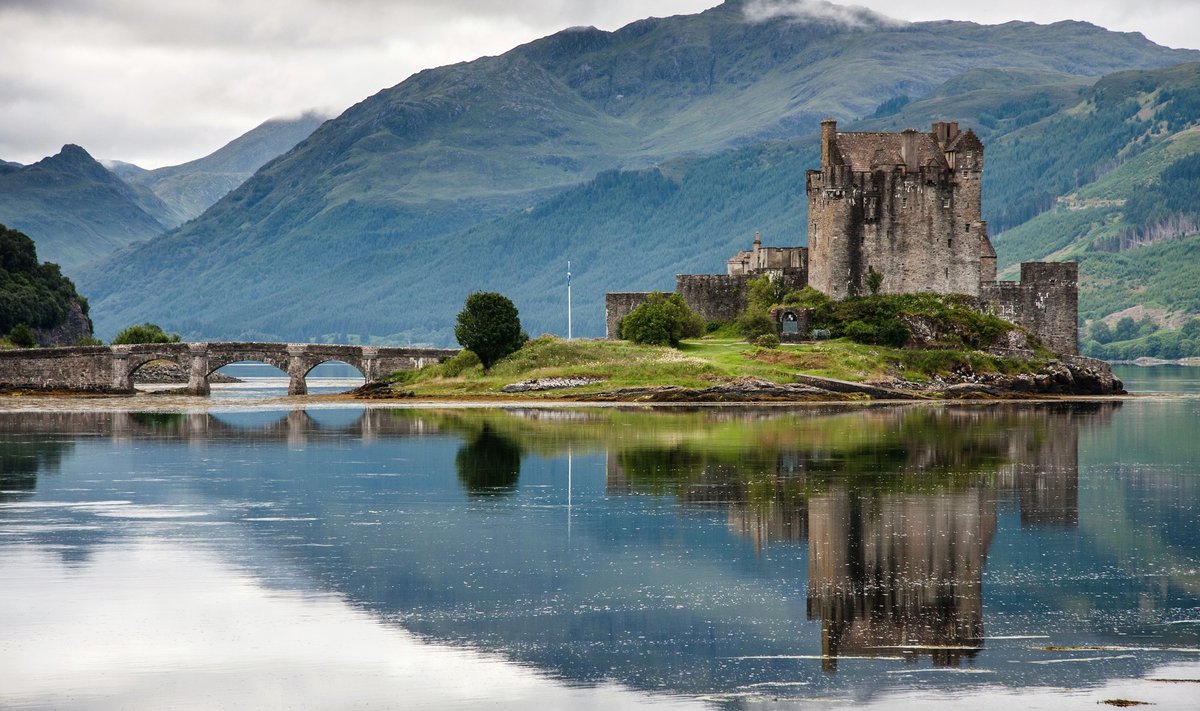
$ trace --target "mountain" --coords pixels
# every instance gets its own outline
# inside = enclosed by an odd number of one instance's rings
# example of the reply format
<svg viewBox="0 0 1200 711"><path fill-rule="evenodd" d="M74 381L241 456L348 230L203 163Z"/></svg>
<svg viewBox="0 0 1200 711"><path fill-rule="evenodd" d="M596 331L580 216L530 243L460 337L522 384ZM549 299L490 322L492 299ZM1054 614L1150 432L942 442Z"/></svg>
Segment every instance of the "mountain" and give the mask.
<svg viewBox="0 0 1200 711"><path fill-rule="evenodd" d="M107 167L130 184L147 188L178 213L183 221L195 218L211 205L242 183L267 162L285 153L310 135L327 118L315 112L306 112L297 118L268 120L207 156L179 165L147 170L131 164L112 161Z"/></svg>
<svg viewBox="0 0 1200 711"><path fill-rule="evenodd" d="M23 167L20 163L5 161L0 159L0 175L2 175L17 171Z"/></svg>
<svg viewBox="0 0 1200 711"><path fill-rule="evenodd" d="M66 144L58 154L9 172L0 171L0 222L25 233L33 238L42 257L69 270L82 264L103 257L128 244L160 235L176 217L171 209L146 189L130 186L111 173L79 146Z"/></svg>
<svg viewBox="0 0 1200 711"><path fill-rule="evenodd" d="M484 239L493 220L517 220L553 204L554 196L613 168L634 174L657 165L674 170L701 157L762 141L809 136L823 116L864 117L896 97L926 98L948 80L980 69L999 70L1026 95L1030 83L1047 82L1053 108L1101 74L1132 67L1157 67L1200 58L1198 52L1160 48L1139 35L1114 33L1083 23L979 25L964 22L898 23L863 11L849 24L824 18L785 16L752 18L738 1L695 15L639 21L612 33L586 28L565 31L494 57L425 71L354 106L256 174L194 221L154 242L124 251L80 276L84 289L93 296L101 333L150 317L193 336L220 337L254 334L301 339L337 332L379 336L419 332L440 343L448 340L450 321L437 297L489 283L526 291L530 284L555 284L570 254L604 252L593 241L619 243L626 237L594 232L574 237L510 232L508 243ZM701 254L720 265L719 244L748 241L755 225L776 219L754 203L737 205L729 198L739 234L725 234L717 242L691 241L677 229L641 235L628 276L683 270L667 254ZM979 93L1012 90L978 72L961 80ZM454 267L439 278L455 280L454 289L432 289L433 264ZM552 323L549 305L521 308L534 323ZM554 245L555 259L536 262L545 252L525 251L526 243ZM1026 119L1002 111L993 119L1000 130ZM516 252L530 256L510 272L496 268ZM803 167L789 177L802 202ZM663 245L669 231L684 245ZM605 278L619 270L602 267Z"/></svg>
<svg viewBox="0 0 1200 711"><path fill-rule="evenodd" d="M1023 176L1038 175L1040 179L1001 210L1019 224L994 239L1001 267L1013 274L1017 262L1043 258L1079 260L1081 269L1081 316L1088 332L1098 331L1084 343L1086 353L1114 358L1150 355L1170 358L1200 354L1200 341L1178 330L1200 314L1200 141L1200 62L1159 70L1116 73L1099 81L1082 96L1078 103L1000 139L987 161L1004 160L995 181L1029 182ZM1121 338L1108 331L1124 318L1142 322L1135 328L1124 327Z"/></svg>

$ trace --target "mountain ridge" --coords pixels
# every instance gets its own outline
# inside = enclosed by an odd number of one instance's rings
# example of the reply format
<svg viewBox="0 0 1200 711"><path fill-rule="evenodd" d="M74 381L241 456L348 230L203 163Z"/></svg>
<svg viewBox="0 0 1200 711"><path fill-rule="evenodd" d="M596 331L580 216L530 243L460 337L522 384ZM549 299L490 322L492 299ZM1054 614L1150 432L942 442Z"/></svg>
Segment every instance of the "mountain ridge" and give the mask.
<svg viewBox="0 0 1200 711"><path fill-rule="evenodd" d="M446 310L396 295L395 280L423 282L430 276L421 253L436 254L440 265L470 256L475 243L457 243L470 230L528 211L611 170L640 171L775 139L811 138L821 117L869 115L879 104L904 93L923 98L950 78L982 68L1093 78L1114 69L1160 65L1200 57L1199 52L1161 48L1134 34L1111 33L1086 23L982 25L950 21L848 31L840 26L776 18L760 22L746 22L738 2L697 14L641 21L612 32L584 28L553 34L499 56L423 71L354 105L269 164L194 221L150 243L126 250L80 276L82 285L92 295L101 332L115 327L149 304L154 317L178 330L204 337L234 336L243 331L289 338L309 338L343 330L338 323L360 318L334 315L351 303L324 288L326 322L311 321L296 300L281 304L279 294L341 279L406 313ZM411 256L390 273L354 272L342 265L403 252ZM546 283L558 266L527 263L527 281ZM384 325L356 332L365 337L402 333L405 328ZM643 265L656 273L671 268L652 250ZM271 318L247 318L240 329L231 318L271 311ZM1053 107L1079 85L1044 98ZM1005 131L1020 118L1005 115L995 119ZM544 305L529 315L536 322L549 322ZM711 243L690 245L697 252L713 248ZM753 219L743 213L737 230Z"/></svg>

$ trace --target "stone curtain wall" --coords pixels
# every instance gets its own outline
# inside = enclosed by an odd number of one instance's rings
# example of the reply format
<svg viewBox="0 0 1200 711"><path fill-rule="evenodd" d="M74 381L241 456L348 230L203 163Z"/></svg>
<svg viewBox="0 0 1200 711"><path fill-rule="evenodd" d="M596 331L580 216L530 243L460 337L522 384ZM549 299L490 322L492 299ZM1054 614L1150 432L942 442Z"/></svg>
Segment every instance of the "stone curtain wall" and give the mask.
<svg viewBox="0 0 1200 711"><path fill-rule="evenodd" d="M457 350L422 348L399 348L319 344L247 343L174 343L125 346L107 346L0 351L0 389L56 390L128 393L134 392L133 373L152 360L170 360L189 370L188 392L199 395L209 393L208 375L222 366L241 361L265 362L284 370L290 377L289 394L306 394L305 376L318 364L331 361L343 361L357 368L368 382L374 382L397 370L416 369L456 355Z"/></svg>
<svg viewBox="0 0 1200 711"><path fill-rule="evenodd" d="M1022 262L1020 282L992 282L981 285L980 301L983 309L1027 329L1052 350L1062 355L1078 355L1078 264L1073 262Z"/></svg>
<svg viewBox="0 0 1200 711"><path fill-rule="evenodd" d="M681 275L676 275L676 293L680 294L689 307L707 321L730 321L737 317L746 307L746 282L753 277L746 275Z"/></svg>

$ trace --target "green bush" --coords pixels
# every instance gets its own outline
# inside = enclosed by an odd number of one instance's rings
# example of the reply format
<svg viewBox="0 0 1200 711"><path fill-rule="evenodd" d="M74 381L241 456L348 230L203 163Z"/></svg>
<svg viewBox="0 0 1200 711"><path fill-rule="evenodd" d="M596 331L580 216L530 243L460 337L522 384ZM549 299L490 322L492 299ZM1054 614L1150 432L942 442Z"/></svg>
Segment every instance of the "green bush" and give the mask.
<svg viewBox="0 0 1200 711"><path fill-rule="evenodd" d="M13 327L8 336L9 341L15 346L19 348L32 348L38 345L36 338L29 326L23 323L20 323Z"/></svg>
<svg viewBox="0 0 1200 711"><path fill-rule="evenodd" d="M472 351L468 349L463 349L459 353L443 362L438 367L443 377L458 377L467 371L476 368L482 368L482 362L478 356Z"/></svg>
<svg viewBox="0 0 1200 711"><path fill-rule="evenodd" d="M858 343L869 344L873 345L877 343L878 334L877 330L874 326L859 320L854 320L844 326L843 331L844 336Z"/></svg>
<svg viewBox="0 0 1200 711"><path fill-rule="evenodd" d="M827 295L811 286L806 286L802 289L790 292L786 294L783 300L784 305L815 309L819 309L829 307L832 303L831 298Z"/></svg>
<svg viewBox="0 0 1200 711"><path fill-rule="evenodd" d="M664 295L660 292L655 292L649 295L647 301L637 307L621 320L620 337L641 344L677 346L682 339L699 337L704 334L706 325L703 319L690 310L679 294Z"/></svg>
<svg viewBox="0 0 1200 711"><path fill-rule="evenodd" d="M458 314L454 331L457 341L465 348L475 353L486 370L503 358L519 349L529 339L521 326L517 309L507 297L495 292L474 292L467 297L462 311Z"/></svg>
<svg viewBox="0 0 1200 711"><path fill-rule="evenodd" d="M754 341L754 345L764 348L771 349L778 348L781 342L778 336L773 333L759 335Z"/></svg>
<svg viewBox="0 0 1200 711"><path fill-rule="evenodd" d="M903 346L911 335L907 326L897 319L884 319L876 323L870 323L859 320L852 321L844 327L843 334L848 338L858 343L869 345L884 345L898 348Z"/></svg>
<svg viewBox="0 0 1200 711"><path fill-rule="evenodd" d="M123 345L169 343L175 343L181 340L179 334L169 334L156 324L145 323L127 327L118 333L112 341L112 345Z"/></svg>
<svg viewBox="0 0 1200 711"><path fill-rule="evenodd" d="M743 313L737 320L738 329L744 339L751 341L768 334L774 335L777 329L774 321L766 311L752 308Z"/></svg>

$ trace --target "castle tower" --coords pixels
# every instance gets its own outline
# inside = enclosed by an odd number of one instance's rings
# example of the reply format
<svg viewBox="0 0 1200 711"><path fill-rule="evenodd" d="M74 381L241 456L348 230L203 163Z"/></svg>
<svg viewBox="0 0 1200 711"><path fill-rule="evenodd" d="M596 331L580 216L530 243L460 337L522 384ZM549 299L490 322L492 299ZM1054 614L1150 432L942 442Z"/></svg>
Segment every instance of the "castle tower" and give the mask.
<svg viewBox="0 0 1200 711"><path fill-rule="evenodd" d="M807 172L806 186L809 203L809 284L836 299L866 293L866 276L872 269L883 274L883 293L935 292L979 295L981 281L995 280L995 258L981 214L981 181L984 147L972 131L960 132L956 122L937 122L928 134L909 129L899 133L838 133L835 120L827 119L821 123L821 170Z"/></svg>

